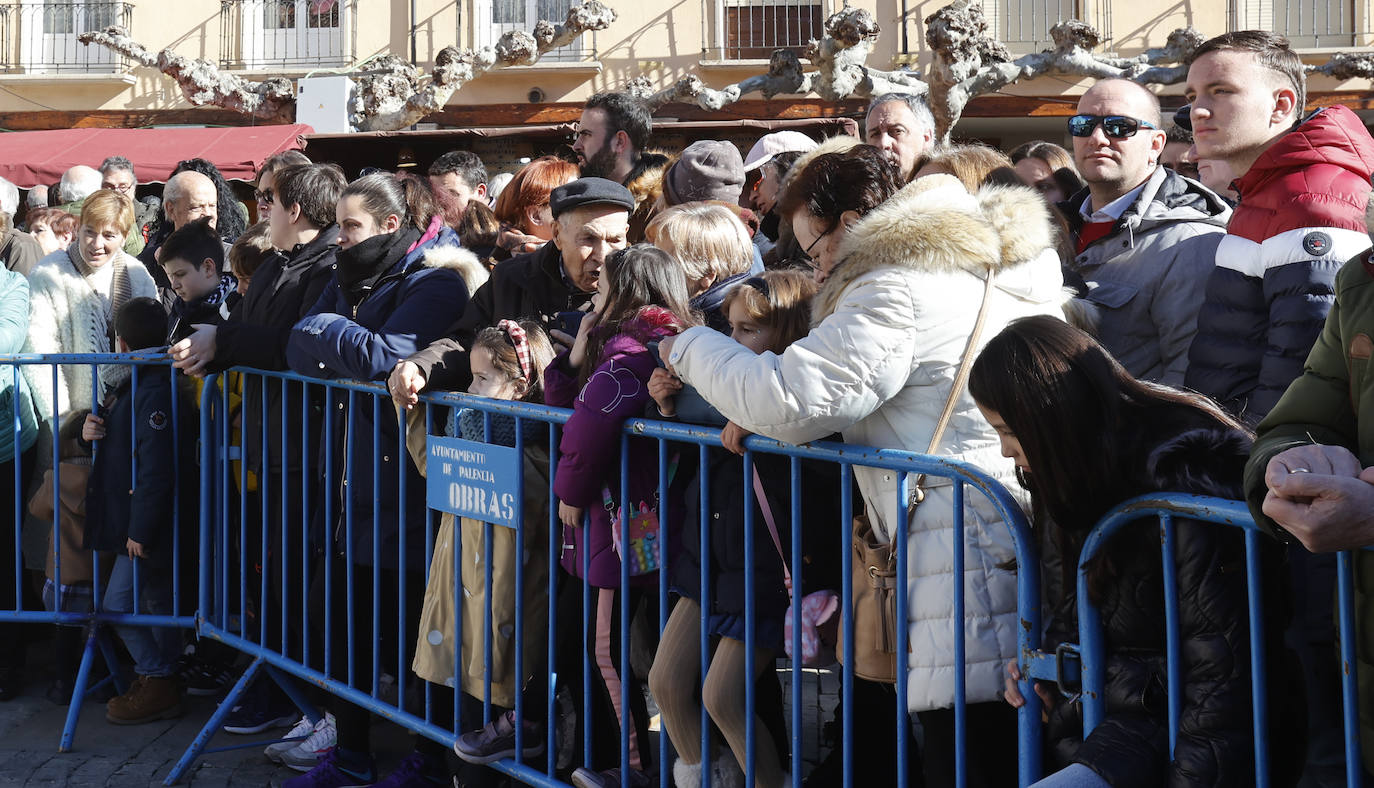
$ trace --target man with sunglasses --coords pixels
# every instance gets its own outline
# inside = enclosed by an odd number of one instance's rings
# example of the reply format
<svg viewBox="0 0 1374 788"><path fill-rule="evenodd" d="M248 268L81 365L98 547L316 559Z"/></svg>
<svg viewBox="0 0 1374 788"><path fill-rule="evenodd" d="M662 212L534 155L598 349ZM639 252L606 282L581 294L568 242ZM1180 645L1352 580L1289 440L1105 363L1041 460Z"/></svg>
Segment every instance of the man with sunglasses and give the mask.
<svg viewBox="0 0 1374 788"><path fill-rule="evenodd" d="M1214 192L1160 164L1166 142L1158 99L1141 85L1125 80L1103 80L1086 91L1069 123L1075 162L1087 186L1059 205L1068 220L1077 252L1069 267L1087 284L1083 296L1099 312L1099 339L1135 377L1172 385L1182 384L1205 285L1231 210Z"/></svg>
<svg viewBox="0 0 1374 788"><path fill-rule="evenodd" d="M1224 160L1234 171L1240 199L1216 256L1189 361L1186 387L1210 396L1251 425L1261 421L1301 372L1333 302L1336 273L1346 261L1371 247L1363 219L1374 165L1374 141L1354 112L1340 105L1305 113L1306 90L1304 65L1284 37L1264 31L1227 32L1204 43L1190 60L1186 91L1191 107L1188 117L1199 158Z"/></svg>

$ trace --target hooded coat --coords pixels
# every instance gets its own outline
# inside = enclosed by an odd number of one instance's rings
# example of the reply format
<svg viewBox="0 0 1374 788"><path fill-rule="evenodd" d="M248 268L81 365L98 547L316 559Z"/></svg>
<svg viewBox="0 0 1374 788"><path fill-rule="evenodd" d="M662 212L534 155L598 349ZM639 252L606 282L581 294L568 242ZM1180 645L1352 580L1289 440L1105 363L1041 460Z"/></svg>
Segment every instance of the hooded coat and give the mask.
<svg viewBox="0 0 1374 788"><path fill-rule="evenodd" d="M1117 533L1102 547L1097 605L1106 649L1105 717L1084 741L1081 703L1058 702L1050 712L1047 742L1059 767L1075 762L1088 766L1116 788L1255 785L1245 538L1241 529L1182 519L1175 521L1175 550L1182 677L1179 728L1172 760L1169 753L1166 639L1161 543L1154 520L1142 520ZM1127 482L1139 493L1175 492L1237 499L1250 438L1188 409L1155 409L1122 435L1123 455L1142 459ZM1305 709L1295 657L1283 645L1285 625L1292 611L1282 545L1267 537L1258 543L1267 674L1270 764L1275 785L1294 785L1303 765ZM1045 533L1045 600L1050 611L1046 650L1061 642L1079 642L1077 602L1069 574L1054 566L1059 540Z"/></svg>
<svg viewBox="0 0 1374 788"><path fill-rule="evenodd" d="M659 307L646 307L635 317L622 324L622 331L606 341L596 369L579 391L576 372L568 368L566 353L559 355L544 372L545 404L557 407L572 407L573 412L563 429L553 489L559 500L585 510L589 516L586 527L573 528L563 525L561 563L565 571L597 588L620 588L620 558L613 544L610 514L605 507L602 488L609 490L617 507L622 506L620 477L621 427L628 418L640 416L649 400L647 383L657 365L646 345L675 333L678 318ZM657 442L631 438L628 444L629 506L654 502L658 493ZM636 585L647 585L654 577L651 573L631 579ZM676 504L670 522L682 522L681 506ZM680 487L684 474L679 472L668 484ZM586 572L583 567L583 553L589 554ZM662 555L671 556L667 544Z"/></svg>
<svg viewBox="0 0 1374 788"><path fill-rule="evenodd" d="M379 278L359 303L351 305L337 279L323 290L314 308L291 330L285 355L293 372L322 379L383 380L395 364L438 337L467 303L467 290L457 267L470 253L458 246L456 235L446 227L436 237L408 252ZM324 507L317 509L318 520L335 536L329 543L342 554L351 545L353 563L398 567L402 530L406 535L404 566L409 571L422 571L425 564L425 483L407 452L396 451L401 436L391 403L382 403L379 422L373 422L372 396L355 397L356 411L348 413L348 392L335 392L327 406L332 418L335 479L328 480L339 488L325 492L352 505L333 506L334 523L323 523ZM401 510L397 463L406 463L406 510ZM354 473L347 475L345 455L350 431L353 439ZM378 525L380 544L372 544L374 516ZM352 519L352 540L346 539L349 514ZM373 455L380 463L374 478Z"/></svg>
<svg viewBox="0 0 1374 788"><path fill-rule="evenodd" d="M1221 198L1204 186L1160 165L1146 182L1137 200L1123 212L1110 233L1075 256L1070 268L1087 282L1086 300L1097 308L1100 316L1096 333L1100 341L1134 377L1173 386L1182 386L1206 283L1232 210ZM1084 223L1079 209L1089 194L1086 188L1061 204L1075 237Z"/></svg>
<svg viewBox="0 0 1374 788"><path fill-rule="evenodd" d="M914 181L858 222L841 243L838 262L813 302L813 329L781 354L756 354L706 327L688 329L672 347L670 365L725 416L747 430L786 442L805 443L839 431L850 444L925 452L950 392L980 308L988 269L997 274L980 345L1014 319L1034 315L1060 316L1062 278L1046 206L1033 191L1020 187L986 187L972 196L951 176L932 176ZM908 533L909 663L908 706L913 712L949 707L954 703L953 557L952 553L953 489L949 480L931 477ZM966 609L961 628L966 642L967 701L973 704L1000 698L1005 663L1016 654L1015 574L1001 567L1014 555L1010 533L991 503L976 493L965 497L964 530ZM953 416L935 453L982 467L989 477L1014 487L1014 465L1001 456L998 438L965 391L958 394ZM886 540L895 530L900 474L884 470L854 469L874 532ZM833 526L847 534L848 522Z"/></svg>
<svg viewBox="0 0 1374 788"><path fill-rule="evenodd" d="M1196 337L1190 350L1185 386L1213 398L1248 423L1255 424L1272 409L1289 384L1298 378L1333 302L1336 274L1346 261L1371 247L1364 220L1374 165L1374 141L1354 111L1338 106L1316 110L1305 121L1274 142L1236 183L1241 197L1216 254L1216 266L1208 281Z"/></svg>

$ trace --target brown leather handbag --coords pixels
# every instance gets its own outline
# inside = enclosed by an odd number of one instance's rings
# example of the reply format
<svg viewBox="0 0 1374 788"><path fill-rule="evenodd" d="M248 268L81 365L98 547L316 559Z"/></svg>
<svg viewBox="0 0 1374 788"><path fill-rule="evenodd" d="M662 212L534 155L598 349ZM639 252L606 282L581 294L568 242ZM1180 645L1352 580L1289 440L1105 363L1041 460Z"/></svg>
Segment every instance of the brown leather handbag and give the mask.
<svg viewBox="0 0 1374 788"><path fill-rule="evenodd" d="M895 683L897 674L897 627L907 625L896 618L896 594L905 593L905 579L898 577L896 563L896 541L883 542L874 531L866 514L854 517L852 526L851 581L854 630L854 675L873 682ZM960 394L966 386L972 363L985 322L994 284L994 271L988 270L982 303L953 384L926 453L933 454L937 451ZM907 509L908 534L917 508L924 499L926 475L920 473L912 490ZM841 626L838 656L844 660L843 630Z"/></svg>

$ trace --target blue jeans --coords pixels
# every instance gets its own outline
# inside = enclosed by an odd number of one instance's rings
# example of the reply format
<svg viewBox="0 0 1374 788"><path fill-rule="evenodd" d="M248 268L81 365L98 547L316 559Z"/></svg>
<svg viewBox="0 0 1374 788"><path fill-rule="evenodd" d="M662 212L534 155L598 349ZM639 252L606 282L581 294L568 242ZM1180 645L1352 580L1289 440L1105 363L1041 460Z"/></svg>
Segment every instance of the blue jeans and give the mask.
<svg viewBox="0 0 1374 788"><path fill-rule="evenodd" d="M1110 784L1090 768L1079 763L1075 763L1034 783L1031 788L1110 788Z"/></svg>
<svg viewBox="0 0 1374 788"><path fill-rule="evenodd" d="M116 626L115 630L134 659L137 674L145 676L167 676L172 674L175 662L182 650L182 633L178 628L137 626ZM139 568L141 614L170 615L172 611L171 573L144 563ZM102 600L104 612L112 613L134 613L134 562L126 555L119 555L116 559Z"/></svg>

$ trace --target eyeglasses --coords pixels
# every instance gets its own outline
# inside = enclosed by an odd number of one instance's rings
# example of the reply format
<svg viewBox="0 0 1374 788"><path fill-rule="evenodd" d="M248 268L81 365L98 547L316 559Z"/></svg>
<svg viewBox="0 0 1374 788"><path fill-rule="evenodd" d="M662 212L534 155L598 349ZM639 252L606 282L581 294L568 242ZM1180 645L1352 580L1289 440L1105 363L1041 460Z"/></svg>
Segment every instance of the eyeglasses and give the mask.
<svg viewBox="0 0 1374 788"><path fill-rule="evenodd" d="M1105 116L1081 114L1070 118L1068 122L1069 133L1074 137L1089 138L1100 123L1107 137L1114 139L1124 139L1134 136L1141 127L1154 130L1159 128L1146 121L1124 116L1112 115Z"/></svg>
<svg viewBox="0 0 1374 788"><path fill-rule="evenodd" d="M264 205L271 206L274 202L274 195L273 190L268 189L266 190L255 190L255 195L256 201Z"/></svg>
<svg viewBox="0 0 1374 788"><path fill-rule="evenodd" d="M812 250L815 246L818 243L832 232L836 228L832 227L828 229L816 237L803 251L804 255L810 260L812 257Z"/></svg>

